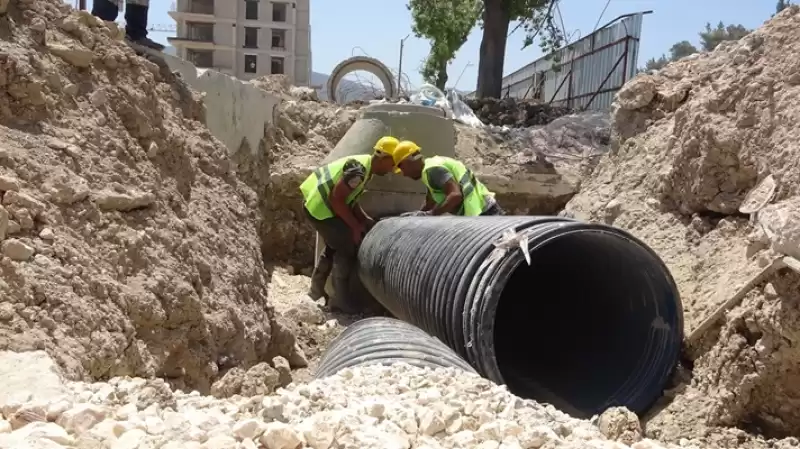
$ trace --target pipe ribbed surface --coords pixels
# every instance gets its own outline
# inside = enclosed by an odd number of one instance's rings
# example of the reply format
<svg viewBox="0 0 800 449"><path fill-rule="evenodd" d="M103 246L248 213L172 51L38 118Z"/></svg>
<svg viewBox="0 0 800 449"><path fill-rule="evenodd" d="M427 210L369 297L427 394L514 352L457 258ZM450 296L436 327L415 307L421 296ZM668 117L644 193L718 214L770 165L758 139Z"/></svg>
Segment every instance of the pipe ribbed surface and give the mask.
<svg viewBox="0 0 800 449"><path fill-rule="evenodd" d="M399 320L390 318L377 317L361 320L350 326L335 339L331 343L320 361L315 373L315 379L332 375L344 368L372 364L391 364L395 362L403 362L413 366L434 368L445 367L458 368L468 372L475 373L474 369L451 349L435 338L427 334L419 328Z"/></svg>
<svg viewBox="0 0 800 449"><path fill-rule="evenodd" d="M552 404L576 416L590 416L611 406L622 405L636 412L644 412L659 396L679 358L683 332L682 308L677 288L666 266L650 248L623 230L599 224L589 224L564 218L513 216L483 217L400 217L381 220L366 236L359 250L359 275L366 289L396 317L417 326L446 343L484 376L508 387L514 394ZM489 258L495 249L494 242L509 229L528 242L529 266L517 245L499 257Z"/></svg>

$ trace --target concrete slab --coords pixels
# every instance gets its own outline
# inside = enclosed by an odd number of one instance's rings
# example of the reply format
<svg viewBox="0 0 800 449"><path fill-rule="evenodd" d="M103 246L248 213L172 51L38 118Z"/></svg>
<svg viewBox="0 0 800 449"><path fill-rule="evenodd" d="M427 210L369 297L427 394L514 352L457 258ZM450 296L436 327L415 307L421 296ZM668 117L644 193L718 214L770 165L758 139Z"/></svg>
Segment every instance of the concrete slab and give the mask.
<svg viewBox="0 0 800 449"><path fill-rule="evenodd" d="M251 154L255 156L267 125L275 121L276 109L282 99L253 86L249 83L210 69L198 69L187 61L170 55L150 52L154 55L163 59L173 72L178 72L185 81L196 91L205 93L206 117L206 124L210 131L227 146L232 154L240 149L243 142L247 143Z"/></svg>

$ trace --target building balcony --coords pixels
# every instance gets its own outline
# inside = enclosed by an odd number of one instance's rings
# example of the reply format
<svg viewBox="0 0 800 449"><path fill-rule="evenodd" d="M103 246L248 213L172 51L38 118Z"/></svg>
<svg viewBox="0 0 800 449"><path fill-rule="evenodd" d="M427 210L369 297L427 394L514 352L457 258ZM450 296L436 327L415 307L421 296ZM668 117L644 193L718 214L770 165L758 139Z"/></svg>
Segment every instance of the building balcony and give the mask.
<svg viewBox="0 0 800 449"><path fill-rule="evenodd" d="M209 36L199 35L191 35L183 36L168 37L167 39L170 44L176 47L199 48L212 49L220 46L215 43L213 35Z"/></svg>
<svg viewBox="0 0 800 449"><path fill-rule="evenodd" d="M177 3L173 3L168 13L174 20L186 20L213 21L215 18L215 6L213 0L184 0L176 4Z"/></svg>

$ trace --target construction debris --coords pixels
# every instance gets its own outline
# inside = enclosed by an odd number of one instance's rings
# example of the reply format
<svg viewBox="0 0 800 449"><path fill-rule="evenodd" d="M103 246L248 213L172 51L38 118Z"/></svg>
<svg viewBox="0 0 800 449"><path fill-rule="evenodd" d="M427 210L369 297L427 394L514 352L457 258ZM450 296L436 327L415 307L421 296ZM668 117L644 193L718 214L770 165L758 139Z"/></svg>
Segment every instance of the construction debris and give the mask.
<svg viewBox="0 0 800 449"><path fill-rule="evenodd" d="M648 418L646 436L676 443L683 438L701 437L704 447L765 447L752 433L777 438L800 433L800 414L792 402L800 393L795 378L800 375L798 346L792 342L800 340L800 276L783 261L800 254L800 171L796 162L800 159L796 122L799 117L800 79L795 72L800 60L800 8L792 6L738 42L723 42L715 51L688 57L651 74L640 74L621 89L612 114L614 145L566 208L565 214L612 224L628 229L660 253L675 277L684 300L685 323L693 369L692 381L669 392L665 408ZM796 440L788 439L774 447L796 446Z"/></svg>
<svg viewBox="0 0 800 449"><path fill-rule="evenodd" d="M553 106L539 101L523 100L512 98L495 99L491 98L482 99L464 99L465 103L470 106L481 121L486 124L498 126L521 127L528 127L548 124L557 118L573 112L568 108L559 106Z"/></svg>

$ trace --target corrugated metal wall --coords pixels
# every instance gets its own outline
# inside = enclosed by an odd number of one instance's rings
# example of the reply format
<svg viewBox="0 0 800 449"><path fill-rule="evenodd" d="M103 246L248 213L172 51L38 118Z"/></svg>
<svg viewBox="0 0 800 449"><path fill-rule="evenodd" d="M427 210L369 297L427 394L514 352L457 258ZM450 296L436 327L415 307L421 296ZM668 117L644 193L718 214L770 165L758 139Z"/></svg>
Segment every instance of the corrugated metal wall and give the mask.
<svg viewBox="0 0 800 449"><path fill-rule="evenodd" d="M615 93L624 83L635 75L643 18L649 11L622 16L603 28L559 50L560 64L554 68L552 59L541 58L503 78L503 96L524 99L538 98L545 102L581 109L589 105L589 110L607 109L612 103Z"/></svg>

